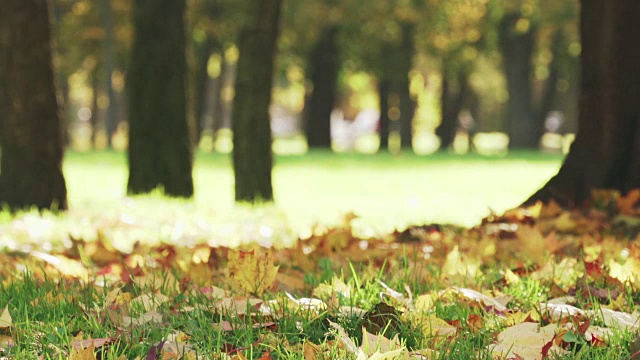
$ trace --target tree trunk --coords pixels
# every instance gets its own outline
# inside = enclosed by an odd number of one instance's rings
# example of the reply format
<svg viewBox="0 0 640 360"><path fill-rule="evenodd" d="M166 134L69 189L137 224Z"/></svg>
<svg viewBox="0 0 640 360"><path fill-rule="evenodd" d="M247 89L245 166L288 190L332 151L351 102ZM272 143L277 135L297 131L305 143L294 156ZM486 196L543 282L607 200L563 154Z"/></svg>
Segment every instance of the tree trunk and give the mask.
<svg viewBox="0 0 640 360"><path fill-rule="evenodd" d="M640 35L640 2L633 0L582 0L581 29L582 46L581 61L581 93L579 105L579 126L576 138L558 174L524 203L529 204L535 201L553 199L565 205L578 205L589 198L592 190L600 188L616 189L623 192L640 187L640 93L634 89L640 89L640 48L635 44Z"/></svg>
<svg viewBox="0 0 640 360"><path fill-rule="evenodd" d="M548 65L549 75L545 81L542 92L537 114L538 123L544 125L548 114L553 110L556 99L558 99L558 82L560 78L560 60L567 46L564 33L562 29L558 29L553 37L551 46L552 60Z"/></svg>
<svg viewBox="0 0 640 360"><path fill-rule="evenodd" d="M114 44L114 37L113 14L111 4L111 0L101 0L101 9L102 21L104 30L103 49L104 79L104 83L105 93L108 99L108 104L104 114L105 128L109 147L111 147L113 135L117 127L117 117L118 111L116 105L116 99L112 83L112 75L115 68L114 59L115 55Z"/></svg>
<svg viewBox="0 0 640 360"><path fill-rule="evenodd" d="M203 42L194 44L195 62L193 72L192 87L194 101L193 102L193 111L195 122L195 132L194 137L197 145L201 137L202 132L205 128L206 124L205 113L206 115L206 101L209 96L209 77L207 69L209 57L213 51L217 47L217 42L212 38L208 36Z"/></svg>
<svg viewBox="0 0 640 360"><path fill-rule="evenodd" d="M308 108L305 109L306 119L306 135L309 148L318 148L331 149L330 119L337 96L338 77L340 69L339 56L339 51L337 41L338 30L337 26L330 26L324 29L315 47L311 53L308 62L309 66L310 78L313 84L313 90L309 99Z"/></svg>
<svg viewBox="0 0 640 360"><path fill-rule="evenodd" d="M416 105L410 94L410 83L409 74L412 68L413 62L413 58L415 54L414 35L415 25L411 23L402 23L402 36L399 54L400 70L398 74L397 91L399 99L400 121L400 125L401 147L405 149L413 149L413 119L415 112Z"/></svg>
<svg viewBox="0 0 640 360"><path fill-rule="evenodd" d="M379 127L379 131L380 143L379 150L388 150L389 148L390 121L389 116L389 106L390 86L390 82L386 79L380 79L378 83L379 99L380 112Z"/></svg>
<svg viewBox="0 0 640 360"><path fill-rule="evenodd" d="M0 118L1 122L0 141L2 148L0 170L0 204L7 206L12 210L19 210L34 207L41 209L67 209L67 191L61 168L63 154L61 121L56 98L52 63L49 13L46 0L2 0L0 4Z"/></svg>
<svg viewBox="0 0 640 360"><path fill-rule="evenodd" d="M441 149L446 149L453 143L458 125L458 116L462 109L467 95L468 82L466 70L462 69L454 70L450 69L449 60L445 59L443 62L442 77L441 110L441 124L436 130L436 134L440 139L440 145Z"/></svg>
<svg viewBox="0 0 640 360"><path fill-rule="evenodd" d="M521 17L520 13L508 13L502 20L499 26L499 37L501 50L503 57L503 67L506 78L509 95L507 106L507 122L509 130L509 148L538 148L538 144L542 131L542 126L538 122L533 112L530 80L531 66L534 44L534 29L528 29L524 32L516 28Z"/></svg>
<svg viewBox="0 0 640 360"><path fill-rule="evenodd" d="M99 120L98 113L99 109L98 104L99 82L99 78L96 69L93 69L89 75L92 92L92 96L90 108L91 113L90 122L92 128L91 137L91 145L94 150L96 147L96 143L99 127L98 118Z"/></svg>
<svg viewBox="0 0 640 360"><path fill-rule="evenodd" d="M193 196L192 163L192 151L186 116L186 70L184 18L185 0L135 0L133 12L134 37L128 74L130 136L129 141L129 171L128 194L147 193L159 187L163 187L165 195L187 197Z"/></svg>
<svg viewBox="0 0 640 360"><path fill-rule="evenodd" d="M273 195L271 174L272 170L272 159L271 136L269 108L271 100L273 73L276 50L276 42L278 35L281 0L259 0L247 9L247 21L241 30L238 43L239 53L233 110L233 119L232 124L234 141L233 161L235 177L235 201L257 202L273 200Z"/></svg>

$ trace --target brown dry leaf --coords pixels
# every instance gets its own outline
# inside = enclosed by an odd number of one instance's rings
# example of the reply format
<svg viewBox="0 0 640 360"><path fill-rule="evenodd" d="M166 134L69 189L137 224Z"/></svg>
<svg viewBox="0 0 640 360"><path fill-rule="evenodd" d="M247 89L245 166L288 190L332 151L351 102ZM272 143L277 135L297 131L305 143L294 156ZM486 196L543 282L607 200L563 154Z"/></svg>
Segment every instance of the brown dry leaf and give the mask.
<svg viewBox="0 0 640 360"><path fill-rule="evenodd" d="M483 317L481 315L477 314L470 314L468 317L467 321L469 325L470 330L474 333L476 333L483 329L485 325L485 321Z"/></svg>
<svg viewBox="0 0 640 360"><path fill-rule="evenodd" d="M274 284L277 275L279 267L274 264L274 258L271 250L257 250L247 251L230 250L228 254L228 260L227 271L229 275L229 284L232 289L240 293L251 293L260 296Z"/></svg>
<svg viewBox="0 0 640 360"><path fill-rule="evenodd" d="M0 350L10 348L14 346L14 342L12 336L11 336L0 334Z"/></svg>
<svg viewBox="0 0 640 360"><path fill-rule="evenodd" d="M620 213L626 215L638 215L639 211L636 206L640 200L640 189L634 189L630 191L624 196L620 197L617 201L617 207Z"/></svg>
<svg viewBox="0 0 640 360"><path fill-rule="evenodd" d="M266 351L267 352L264 352L260 358L257 359L259 360L270 360L272 359L270 355L270 351Z"/></svg>
<svg viewBox="0 0 640 360"><path fill-rule="evenodd" d="M564 211L556 201L552 199L552 200L544 204L543 205L540 210L540 218L554 218L558 216Z"/></svg>
<svg viewBox="0 0 640 360"><path fill-rule="evenodd" d="M172 340L168 340L163 343L161 358L163 360L194 360L198 359L197 353L190 344Z"/></svg>
<svg viewBox="0 0 640 360"><path fill-rule="evenodd" d="M97 241L83 242L85 254L98 266L105 266L109 264L118 262L122 260L123 254L114 248L109 241L99 240Z"/></svg>
<svg viewBox="0 0 640 360"><path fill-rule="evenodd" d="M306 340L304 344L303 351L303 353L305 360L315 360L318 358L318 354L320 354L321 350L320 346L317 345L313 343L308 340Z"/></svg>
<svg viewBox="0 0 640 360"><path fill-rule="evenodd" d="M367 312L362 319L363 328L370 332L377 333L386 332L387 329L393 331L399 327L399 312L394 307L382 302L380 302L374 306L374 308Z"/></svg>

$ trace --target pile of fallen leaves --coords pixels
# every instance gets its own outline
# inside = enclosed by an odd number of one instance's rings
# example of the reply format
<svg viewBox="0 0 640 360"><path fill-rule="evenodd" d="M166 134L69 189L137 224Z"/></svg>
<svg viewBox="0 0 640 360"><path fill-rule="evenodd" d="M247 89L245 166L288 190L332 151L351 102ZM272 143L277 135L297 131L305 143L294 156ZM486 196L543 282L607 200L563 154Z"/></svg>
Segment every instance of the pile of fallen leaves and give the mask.
<svg viewBox="0 0 640 360"><path fill-rule="evenodd" d="M359 359L418 359L443 358L447 345L478 333L489 334L493 343L481 349L497 359L542 359L569 353L583 347L608 347L612 337L621 331L638 331L640 314L636 312L640 296L640 189L623 196L615 191L595 191L589 206L565 210L553 202L491 215L473 229L437 224L414 226L389 234L362 235L356 214L347 214L339 225L329 228L318 225L290 247L276 248L266 238L278 232L264 225L251 228L257 243L231 248L215 245L189 232L168 228L172 242L150 240L136 232L138 224L126 218L115 218L107 222L83 224L92 234L83 238L82 232L57 230L57 245L49 242L29 242L24 239L38 239L39 222L56 222L45 216L27 215L0 229L5 248L0 254L0 278L3 290L29 276L30 281L55 281L102 288L107 294L97 307L83 309L84 315L115 330L114 335L97 339L78 332L70 343L56 350L71 359L94 359L137 327L162 326L167 316L187 312L200 311L230 315L238 322L221 319L212 324L212 331L233 332L243 323L260 332L259 343L270 349L282 346L308 360L348 356ZM278 328L284 317L303 313L310 318L324 318L327 333L324 342L304 338L293 344L282 338ZM146 359L200 359L188 333L173 330L161 342L148 344ZM12 323L11 304L0 304L0 356L15 346L16 326ZM473 310L463 319L443 319L436 315L437 304L464 304ZM528 304L516 301L504 289L520 286L523 290L532 279L546 291L528 295L535 300ZM247 349L224 343L215 358L245 359ZM375 302L355 299L366 283L376 283L380 290ZM419 348L406 342L398 328L408 328L426 339ZM209 300L201 309L179 301L195 293ZM343 317L358 318L355 333L338 322ZM42 302L75 301L51 296L38 300ZM381 279L390 279L404 287L394 289ZM272 359L271 351L263 350L259 359ZM147 293L135 296L132 287L147 289ZM128 245L114 238L118 236L131 239ZM632 344L629 355L637 351Z"/></svg>

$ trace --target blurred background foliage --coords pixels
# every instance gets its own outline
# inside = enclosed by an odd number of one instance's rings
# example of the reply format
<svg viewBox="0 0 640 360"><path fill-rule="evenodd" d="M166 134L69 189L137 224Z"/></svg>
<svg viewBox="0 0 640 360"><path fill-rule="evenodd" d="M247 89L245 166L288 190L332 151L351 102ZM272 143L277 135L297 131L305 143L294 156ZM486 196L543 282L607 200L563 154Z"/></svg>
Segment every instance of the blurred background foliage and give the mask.
<svg viewBox="0 0 640 360"><path fill-rule="evenodd" d="M525 147L538 147L551 151L564 150L576 128L578 77L580 46L578 35L578 0L343 0L289 0L284 3L271 110L275 152L305 152L317 132L308 126L314 88L333 93L328 98L333 99L330 121L332 148L337 151L373 152L386 148L396 152L401 146L412 148L416 153L429 153L441 147L456 151L505 152L511 136L511 147L521 147L515 142L519 126L529 126L531 139L524 139ZM130 19L132 4L127 0L53 0L55 71L64 107L68 145L77 150L113 148L125 149L127 140L127 103L124 91L132 32ZM237 59L236 36L242 23L242 6L252 6L248 0L187 0L189 117L195 125L194 143L203 151L231 151L230 122ZM336 78L335 86L321 82Z"/></svg>

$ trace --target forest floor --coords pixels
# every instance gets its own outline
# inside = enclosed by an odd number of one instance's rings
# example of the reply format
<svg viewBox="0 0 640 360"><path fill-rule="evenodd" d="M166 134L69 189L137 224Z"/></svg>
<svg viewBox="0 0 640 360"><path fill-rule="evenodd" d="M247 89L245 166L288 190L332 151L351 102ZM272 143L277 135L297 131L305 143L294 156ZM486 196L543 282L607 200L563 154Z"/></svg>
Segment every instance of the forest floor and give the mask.
<svg viewBox="0 0 640 360"><path fill-rule="evenodd" d="M638 335L640 294L640 190L623 196L614 192L597 192L585 208L569 210L550 204L487 215L488 204L501 211L523 199L557 169L559 157L463 158L440 154L432 158L350 155L329 158L326 154L311 154L310 158L278 158L275 173L277 203L298 200L301 204L261 210L231 209L228 157L201 155L196 161L196 201L188 202L151 197L124 199L126 169L123 154L69 154L65 165L72 209L63 215L27 213L14 217L3 213L0 228L0 358L15 359L565 359L636 359L640 350ZM459 216L485 198L484 211ZM315 211L337 219L330 224L309 216ZM286 219L305 205L312 209L292 222ZM329 201L346 206L354 200L355 213ZM387 215L386 223L380 224L377 217ZM369 206L380 206L379 210L367 212Z"/></svg>

